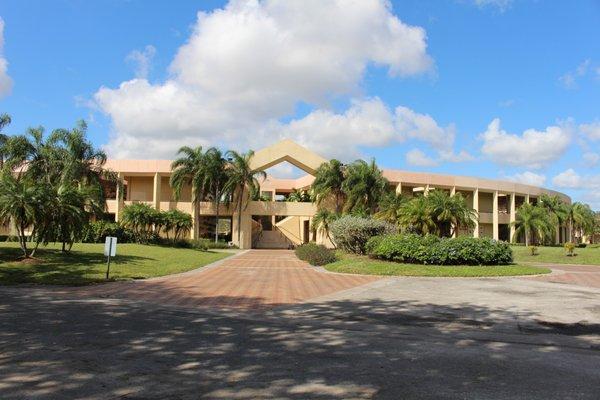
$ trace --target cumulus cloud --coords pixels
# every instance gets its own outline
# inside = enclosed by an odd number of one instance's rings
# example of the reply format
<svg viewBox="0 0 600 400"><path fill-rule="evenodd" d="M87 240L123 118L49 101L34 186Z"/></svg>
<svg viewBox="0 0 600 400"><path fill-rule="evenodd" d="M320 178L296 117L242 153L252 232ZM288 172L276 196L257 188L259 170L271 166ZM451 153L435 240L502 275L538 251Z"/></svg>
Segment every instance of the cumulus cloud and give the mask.
<svg viewBox="0 0 600 400"><path fill-rule="evenodd" d="M578 191L582 201L589 203L592 208L600 211L600 174L581 175L571 168L570 168L555 176L552 181L554 185L560 188L572 189Z"/></svg>
<svg viewBox="0 0 600 400"><path fill-rule="evenodd" d="M116 88L101 87L93 96L100 109L112 118L113 134L107 148L111 157L170 157L180 144L216 144L238 148L253 147L267 134L281 136L274 127L292 132L300 125L310 126L311 120L330 119L332 125L343 124L339 116L325 110L317 110L302 121L294 121L287 126L280 124L280 120L293 114L297 104L303 102L319 107L340 96L356 97L366 68L372 64L386 68L390 76L408 76L429 71L433 63L427 52L426 34L422 28L407 25L392 13L390 2L382 0L368 0L352 3L314 0L308 1L231 1L223 8L208 13L200 12L190 38L178 51L169 68L169 79L160 83L152 83L140 77L122 83ZM382 137L362 139L365 145L382 143L391 133L386 116L381 116L365 135L372 131ZM339 143L328 143L320 137L340 139L332 127L327 137L318 130L302 133L305 143L316 142L334 151ZM362 121L355 113L378 113L377 107L367 101L363 106L353 105L342 117ZM137 143L144 146L126 148Z"/></svg>
<svg viewBox="0 0 600 400"><path fill-rule="evenodd" d="M535 186L539 186L539 187L543 186L546 180L546 175L538 174L530 171L526 171L522 173L518 173L511 176L506 176L506 179L515 182Z"/></svg>
<svg viewBox="0 0 600 400"><path fill-rule="evenodd" d="M4 39L4 22L2 18L0 18L0 98L4 97L9 94L12 90L13 82L7 72L8 68L8 62L3 55Z"/></svg>
<svg viewBox="0 0 600 400"><path fill-rule="evenodd" d="M552 181L555 186L562 188L581 188L583 184L583 179L574 169L570 168L555 176Z"/></svg>
<svg viewBox="0 0 600 400"><path fill-rule="evenodd" d="M594 122L587 124L583 124L579 125L579 129L582 134L589 139L593 141L600 140L600 121L594 121Z"/></svg>
<svg viewBox="0 0 600 400"><path fill-rule="evenodd" d="M568 125L556 126L549 126L543 131L529 129L518 135L509 133L500 128L500 119L495 118L488 126L486 131L480 135L484 142L481 149L482 153L496 163L517 166L522 166L534 169L538 169L558 159L567 149L571 141L571 130Z"/></svg>
<svg viewBox="0 0 600 400"><path fill-rule="evenodd" d="M440 164L438 161L428 156L422 151L418 149L413 149L406 153L405 157L406 161L409 165L423 167L434 167Z"/></svg>
<svg viewBox="0 0 600 400"><path fill-rule="evenodd" d="M583 159L584 161L587 166L595 166L600 160L600 154L592 152L587 152L583 154Z"/></svg>
<svg viewBox="0 0 600 400"><path fill-rule="evenodd" d="M126 58L126 61L131 63L134 65L136 78L147 78L151 68L152 59L153 59L156 53L155 47L151 45L147 45L143 50L134 50L129 53Z"/></svg>

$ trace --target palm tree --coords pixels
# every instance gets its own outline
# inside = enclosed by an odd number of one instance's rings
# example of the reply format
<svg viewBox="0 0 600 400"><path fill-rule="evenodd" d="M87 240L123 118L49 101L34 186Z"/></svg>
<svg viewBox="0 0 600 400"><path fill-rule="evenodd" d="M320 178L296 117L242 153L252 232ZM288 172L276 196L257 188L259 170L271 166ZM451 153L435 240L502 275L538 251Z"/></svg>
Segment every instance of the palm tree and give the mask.
<svg viewBox="0 0 600 400"><path fill-rule="evenodd" d="M38 220L44 209L46 203L43 188L33 180L25 179L6 171L0 176L0 221L4 222L11 221L15 224L20 246L23 253L23 257L28 258L32 256L28 253L26 230Z"/></svg>
<svg viewBox="0 0 600 400"><path fill-rule="evenodd" d="M569 216L569 208L557 195L551 196L546 194L542 194L539 199L539 203L548 213L552 219L556 230L558 230L567 220Z"/></svg>
<svg viewBox="0 0 600 400"><path fill-rule="evenodd" d="M1 114L0 117L0 170L2 170L4 163L4 159L6 155L7 148L6 148L9 138L6 134L2 134L2 130L11 123L11 117L7 114Z"/></svg>
<svg viewBox="0 0 600 400"><path fill-rule="evenodd" d="M230 170L228 179L225 190L226 194L235 199L236 207L238 215L238 235L238 245L241 245L241 218L242 208L247 206L247 203L252 194L258 192L260 187L258 179L266 180L267 174L262 170L255 170L251 168L250 163L251 159L254 155L254 151L250 150L246 153L240 153L231 150L226 153L227 157L231 159L229 166Z"/></svg>
<svg viewBox="0 0 600 400"><path fill-rule="evenodd" d="M305 191L307 190L299 190L295 188L293 188L291 193L287 197L286 201L291 202L309 202L310 200L310 195Z"/></svg>
<svg viewBox="0 0 600 400"><path fill-rule="evenodd" d="M363 160L358 160L354 162L347 168L346 177L342 185L342 189L347 199L344 208L345 211L350 212L358 210L363 210L369 213L374 213L378 204L388 187L389 182L383 177L382 172L377 166L374 159L369 164Z"/></svg>
<svg viewBox="0 0 600 400"><path fill-rule="evenodd" d="M211 194L213 205L214 203L216 211L215 220L215 243L218 243L219 208L223 200L225 189L229 176L229 170L228 165L221 151L213 147L206 151L203 164L204 168L204 180L207 191ZM226 196L225 201L228 202L228 197Z"/></svg>
<svg viewBox="0 0 600 400"><path fill-rule="evenodd" d="M468 206L463 196L459 192L452 196L442 190L434 190L429 192L426 197L426 201L430 206L433 220L436 222L438 234L441 236L452 236L458 231L461 226L470 227L474 227L477 216L476 211Z"/></svg>
<svg viewBox="0 0 600 400"><path fill-rule="evenodd" d="M541 206L528 203L524 203L517 211L515 221L511 223L515 228L513 239L514 241L521 233L525 238L525 245L528 246L530 238L533 236L535 242L537 239L542 240L553 233L554 227L553 222L546 209Z"/></svg>
<svg viewBox="0 0 600 400"><path fill-rule="evenodd" d="M595 216L589 205L577 202L576 202L571 205L569 215L571 223L572 237L573 239L575 231L579 232L581 238L584 233L593 231L595 222L594 220Z"/></svg>
<svg viewBox="0 0 600 400"><path fill-rule="evenodd" d="M328 162L321 164L316 171L315 175L315 179L312 185L312 189L316 203L320 207L324 201L333 197L335 206L335 213L341 213L344 197L344 193L342 187L345 177L344 166L340 161L333 159Z"/></svg>
<svg viewBox="0 0 600 400"><path fill-rule="evenodd" d="M185 186L190 186L192 190L192 201L193 205L196 209L194 225L197 226L198 211L199 203L204 198L206 186L205 177L205 155L201 146L194 148L184 146L179 149L177 154L182 156L171 162L172 173L170 179L170 186L173 188L175 199L179 200L182 191Z"/></svg>
<svg viewBox="0 0 600 400"><path fill-rule="evenodd" d="M339 215L333 212L326 208L320 208L317 212L312 219L312 225L313 233L315 234L318 232L326 235L330 242L335 246L335 244L330 235L330 226L332 222L339 218Z"/></svg>
<svg viewBox="0 0 600 400"><path fill-rule="evenodd" d="M404 196L398 193L392 192L388 192L382 199L379 204L379 211L375 214L375 218L389 222L396 225L399 223L400 213L400 209L407 200Z"/></svg>
<svg viewBox="0 0 600 400"><path fill-rule="evenodd" d="M431 207L425 196L420 195L403 204L399 210L399 222L402 227L411 231L424 235L435 232L436 228L436 222L433 218Z"/></svg>

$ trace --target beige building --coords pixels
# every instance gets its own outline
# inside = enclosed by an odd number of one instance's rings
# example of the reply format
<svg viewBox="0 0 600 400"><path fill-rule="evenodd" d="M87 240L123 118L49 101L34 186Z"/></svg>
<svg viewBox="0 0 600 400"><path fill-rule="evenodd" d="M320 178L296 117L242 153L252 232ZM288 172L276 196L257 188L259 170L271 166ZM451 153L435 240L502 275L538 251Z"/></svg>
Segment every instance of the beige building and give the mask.
<svg viewBox="0 0 600 400"><path fill-rule="evenodd" d="M326 159L290 140L284 140L269 147L256 151L251 163L254 169L266 169L282 162L289 162L304 171L306 175L296 179L280 179L269 176L261 185L261 201L250 201L242 212L241 224L238 228L237 214L234 210L223 205L219 211L224 220L219 223L219 231L241 248L261 247L266 248L276 248L287 247L309 241L311 237L310 221L316 210L316 206L309 202L287 202L282 200L294 190L309 189L314 179L315 171ZM541 194L557 195L569 204L571 199L564 194L541 188L517 183L468 177L390 170L384 170L383 174L395 188L397 192L410 196L420 193L426 193L433 189L447 190L450 194L461 193L480 216L475 230L459 232L477 237L487 237L508 241L512 237L513 229L510 224L515 218L515 210L525 202L535 203ZM197 216L191 201L191 188L184 190L179 200L175 201L169 182L171 171L169 160L108 160L106 167L118 173L124 184L122 197L117 193L107 201L108 212L118 221L121 212L125 206L138 202L145 202L160 210L176 209L192 214L195 222L191 237L196 238L207 234L209 229L214 229L215 206L210 202L200 203ZM562 243L567 240L566 228L559 228L555 238ZM241 230L241 241L237 243L237 230ZM317 237L317 242L323 242L325 238Z"/></svg>

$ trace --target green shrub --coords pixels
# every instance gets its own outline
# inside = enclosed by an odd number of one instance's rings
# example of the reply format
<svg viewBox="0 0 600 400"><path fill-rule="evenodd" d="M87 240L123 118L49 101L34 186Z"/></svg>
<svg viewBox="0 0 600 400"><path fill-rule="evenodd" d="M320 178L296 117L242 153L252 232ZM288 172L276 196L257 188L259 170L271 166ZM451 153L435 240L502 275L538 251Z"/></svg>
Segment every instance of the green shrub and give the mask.
<svg viewBox="0 0 600 400"><path fill-rule="evenodd" d="M532 245L528 247L530 251L531 256L533 256L537 255L538 251L538 247L534 245Z"/></svg>
<svg viewBox="0 0 600 400"><path fill-rule="evenodd" d="M372 237L382 235L394 233L396 230L395 226L384 221L367 218L346 215L338 219L331 223L330 230L334 243L341 249L352 253L361 254L365 254L367 243Z"/></svg>
<svg viewBox="0 0 600 400"><path fill-rule="evenodd" d="M312 265L319 266L331 263L336 261L335 253L331 250L322 245L318 245L314 243L310 242L301 245L296 248L295 253L298 258L302 260L307 262Z"/></svg>
<svg viewBox="0 0 600 400"><path fill-rule="evenodd" d="M82 242L87 243L103 243L108 235L109 236L116 237L118 242L121 243L135 242L134 233L130 230L114 222L100 220L91 222L84 228L82 235Z"/></svg>
<svg viewBox="0 0 600 400"><path fill-rule="evenodd" d="M375 258L406 263L445 265L492 265L507 264L512 262L512 250L508 244L485 238L460 237L456 238L439 238L433 235L421 236L414 234L406 234L402 235L388 235L372 241L373 247L369 255Z"/></svg>
<svg viewBox="0 0 600 400"><path fill-rule="evenodd" d="M564 244L564 247L566 251L568 256L574 256L574 251L576 247L576 245L575 244L571 242L568 242Z"/></svg>
<svg viewBox="0 0 600 400"><path fill-rule="evenodd" d="M577 248L586 248L587 246L587 244L585 243L579 243L577 246Z"/></svg>

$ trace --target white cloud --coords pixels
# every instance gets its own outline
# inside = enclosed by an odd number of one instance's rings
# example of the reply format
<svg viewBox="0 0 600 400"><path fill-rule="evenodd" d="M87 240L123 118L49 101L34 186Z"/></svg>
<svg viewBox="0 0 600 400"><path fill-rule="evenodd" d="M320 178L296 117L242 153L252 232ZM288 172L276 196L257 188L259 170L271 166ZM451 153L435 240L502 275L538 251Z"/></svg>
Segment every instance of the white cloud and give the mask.
<svg viewBox="0 0 600 400"><path fill-rule="evenodd" d="M600 140L600 121L594 121L594 122L587 124L583 124L579 125L579 129L582 134L583 134L589 139L593 141Z"/></svg>
<svg viewBox="0 0 600 400"><path fill-rule="evenodd" d="M583 180L581 176L571 168L570 168L555 176L552 181L555 186L562 188L582 188Z"/></svg>
<svg viewBox="0 0 600 400"><path fill-rule="evenodd" d="M590 67L591 61L588 59L586 59L573 70L566 73L560 77L559 76L559 81L565 88L570 89L574 89L578 87L577 83L578 79L582 78L587 74Z"/></svg>
<svg viewBox="0 0 600 400"><path fill-rule="evenodd" d="M580 193L580 197L582 201L589 203L592 208L600 211L600 174L592 175L581 175L571 168L570 168L555 176L552 181L554 185L560 188L564 188L576 190Z"/></svg>
<svg viewBox="0 0 600 400"><path fill-rule="evenodd" d="M4 39L4 22L2 18L0 18L0 98L2 98L9 94L12 90L13 82L9 75L7 71L8 67L8 62L3 55Z"/></svg>
<svg viewBox="0 0 600 400"><path fill-rule="evenodd" d="M164 83L151 83L145 79L135 79L122 83L116 88L101 87L94 96L99 108L112 118L113 134L107 148L111 157L172 157L174 150L181 144L215 144L237 148L258 147L255 143L272 142L275 136L282 136L272 127L293 130L295 126L286 127L277 121L292 114L299 101L319 106L341 96L357 96L366 67L371 64L385 67L391 76L408 76L429 71L433 63L426 51L426 34L422 28L407 25L392 13L391 4L384 0L368 0L352 3L333 1L237 1L232 1L224 8L208 13L200 12L191 37L179 50L169 68L170 76ZM362 144L382 143L393 134L385 116L377 115L377 120L362 136L374 132L383 137L361 138ZM363 106L352 105L344 116L355 121L364 121L363 115L380 112L366 100ZM340 143L325 143L321 130L303 133L305 142L316 142L336 151ZM328 111L318 110L309 117L313 119L331 119L331 124L342 124L340 117ZM333 127L328 135L340 140Z"/></svg>
<svg viewBox="0 0 600 400"><path fill-rule="evenodd" d="M400 135L411 138L423 141L429 144L437 151L439 159L450 162L457 162L469 161L474 158L464 150L455 155L453 149L456 135L454 125L450 125L446 127L440 127L432 117L426 114L419 114L406 107L398 106L395 111L395 125Z"/></svg>
<svg viewBox="0 0 600 400"><path fill-rule="evenodd" d="M134 65L136 78L140 78L144 79L147 78L151 68L151 64L152 60L156 53L155 47L151 45L147 45L143 50L133 50L127 55L126 60Z"/></svg>
<svg viewBox="0 0 600 400"><path fill-rule="evenodd" d="M542 187L546 180L546 175L539 174L529 171L524 172L515 174L511 176L506 176L506 179L515 182L535 186Z"/></svg>
<svg viewBox="0 0 600 400"><path fill-rule="evenodd" d="M487 130L480 135L484 142L481 149L482 153L496 163L517 166L522 166L537 169L559 158L567 149L571 141L571 130L568 125L556 126L549 126L543 131L538 131L534 129L528 129L521 135L510 134L500 128L500 119L496 118L488 126Z"/></svg>
<svg viewBox="0 0 600 400"><path fill-rule="evenodd" d="M486 7L494 7L501 11L502 12L506 11L512 5L513 1L514 0L472 0L474 4L481 8Z"/></svg>
<svg viewBox="0 0 600 400"><path fill-rule="evenodd" d="M439 165L439 162L428 156L425 153L418 149L413 149L405 154L406 161L409 165L423 167L433 167Z"/></svg>
<svg viewBox="0 0 600 400"><path fill-rule="evenodd" d="M583 159L585 163L588 167L591 166L595 166L600 160L600 154L591 152L587 152L583 154Z"/></svg>

